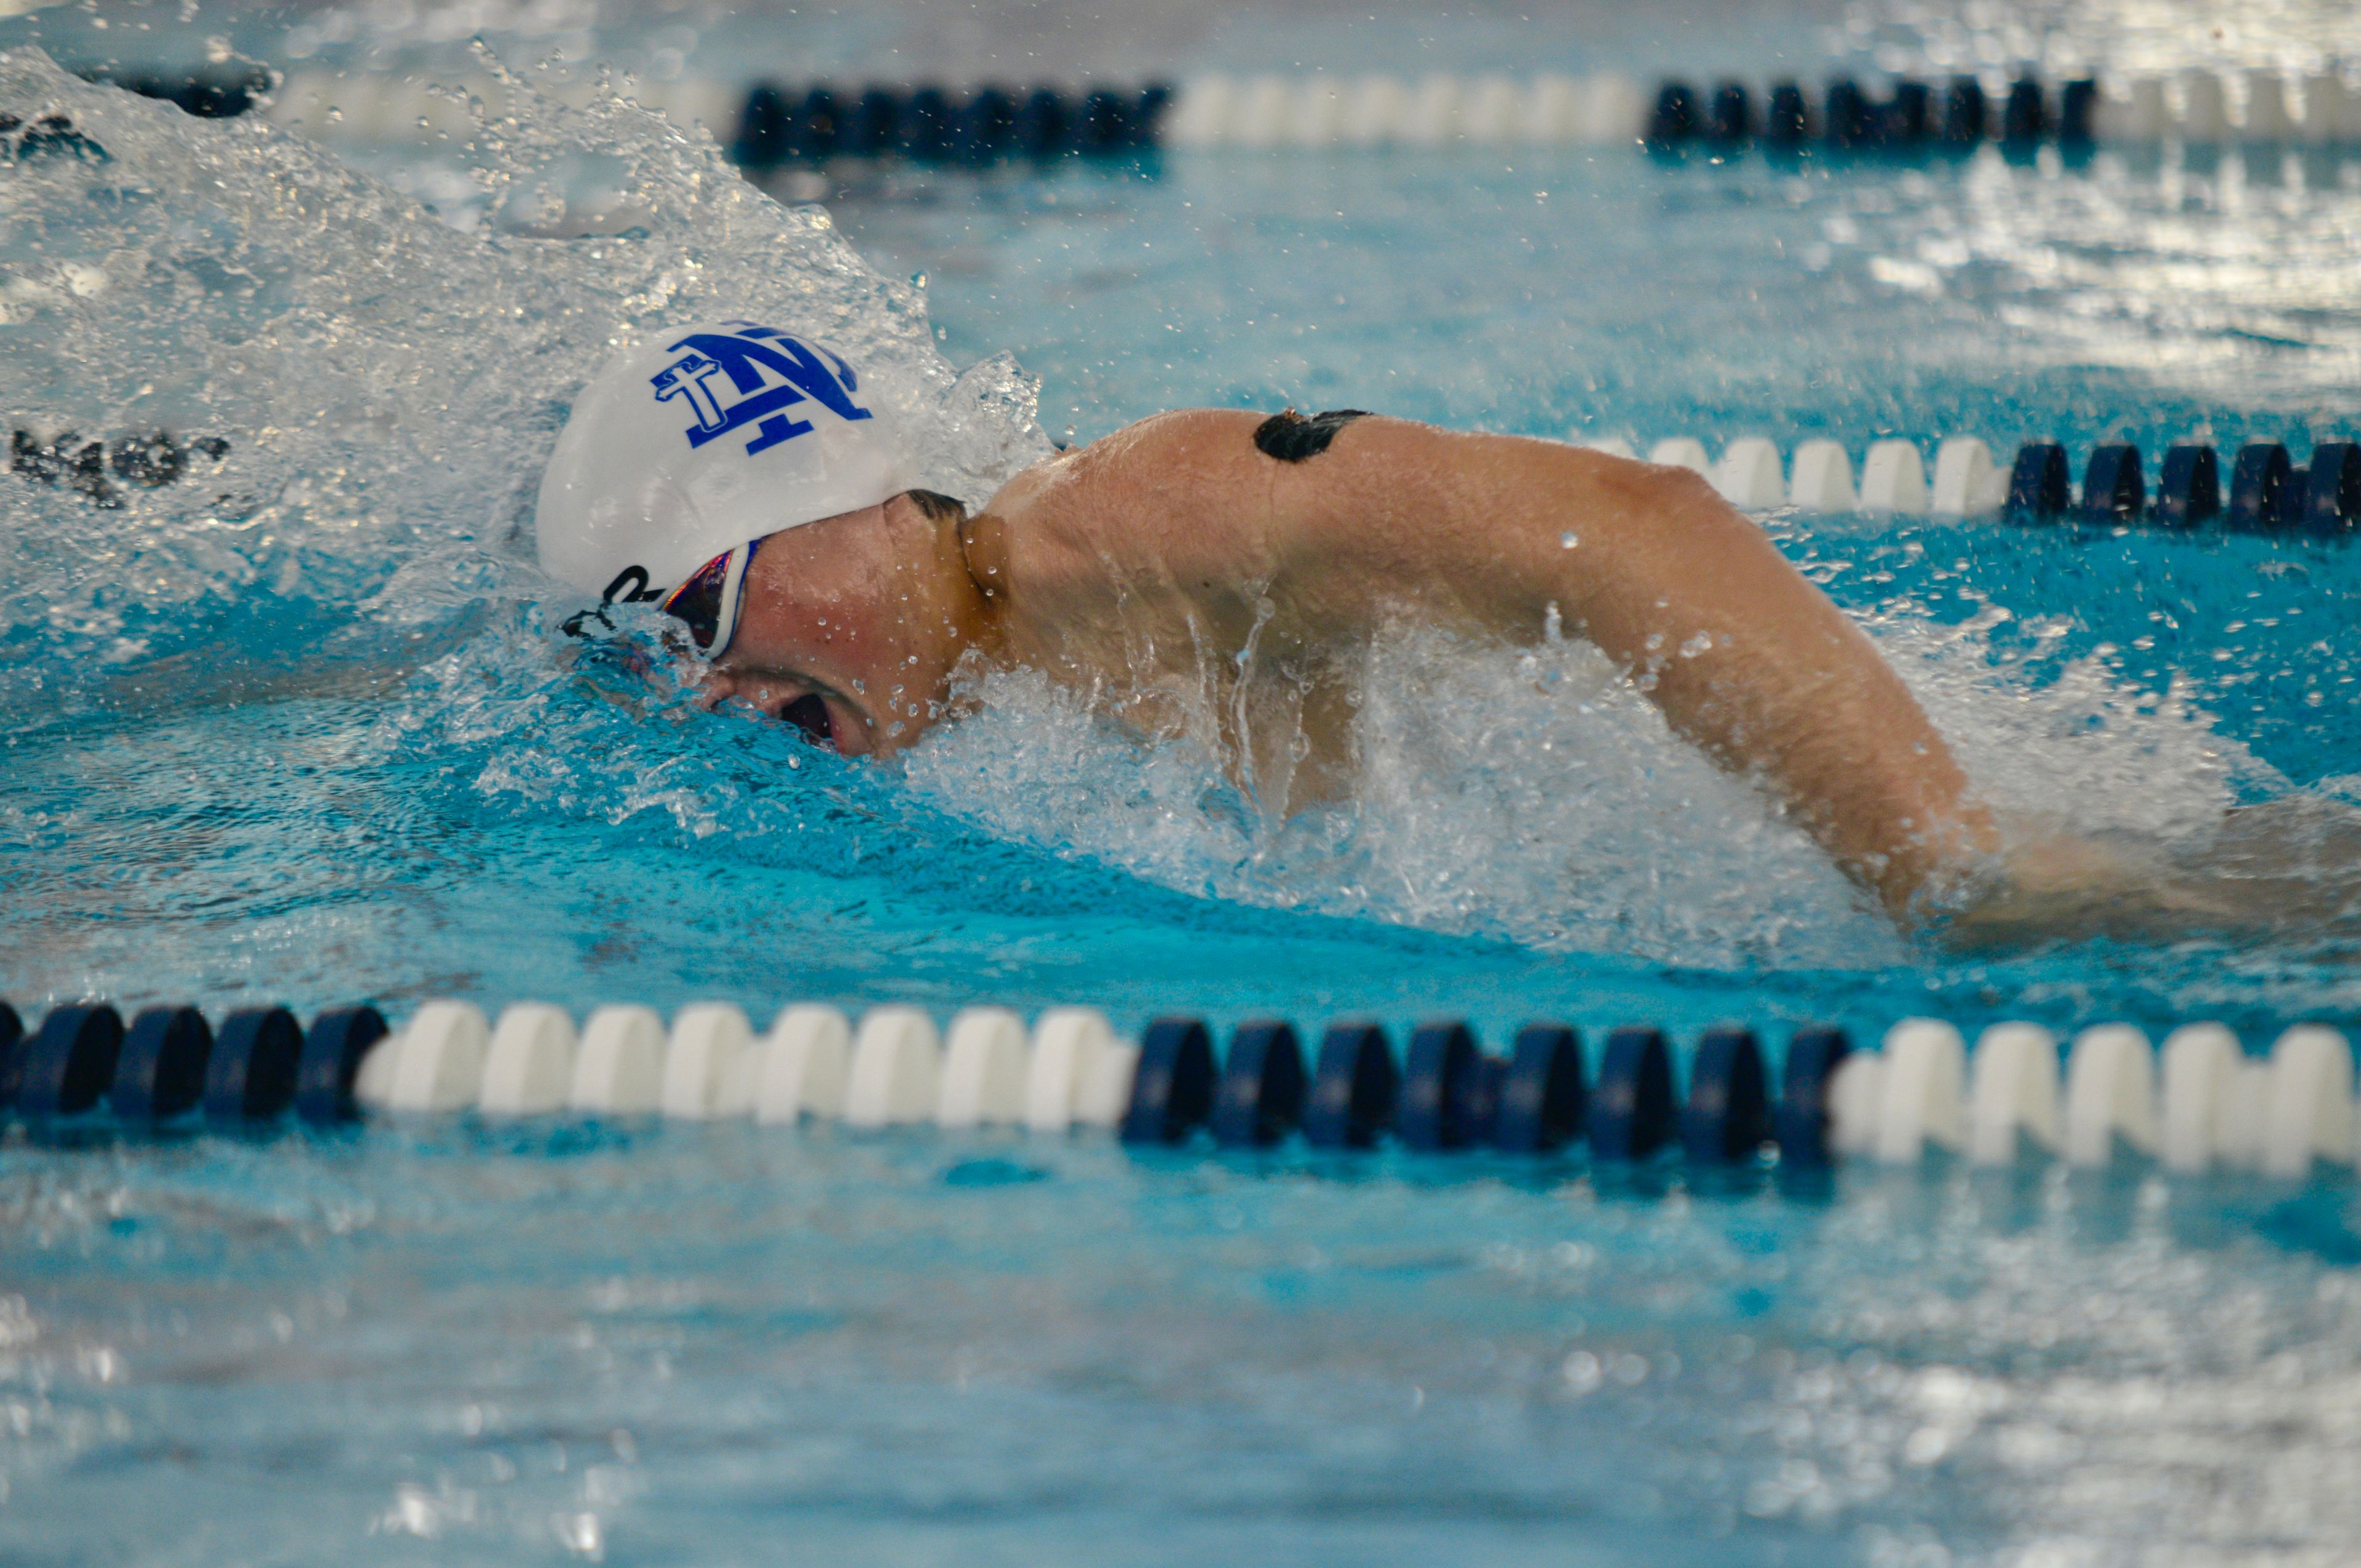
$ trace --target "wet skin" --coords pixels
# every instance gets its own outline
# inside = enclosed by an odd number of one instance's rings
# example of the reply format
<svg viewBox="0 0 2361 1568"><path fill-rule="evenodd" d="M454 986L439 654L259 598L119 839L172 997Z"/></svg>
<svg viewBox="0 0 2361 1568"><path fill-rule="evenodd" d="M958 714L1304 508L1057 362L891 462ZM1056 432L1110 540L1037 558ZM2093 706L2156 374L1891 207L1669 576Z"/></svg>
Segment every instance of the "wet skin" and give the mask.
<svg viewBox="0 0 2361 1568"><path fill-rule="evenodd" d="M1284 812L1349 788L1354 768L1350 671L1383 627L1400 618L1511 645L1539 643L1554 629L1588 639L1623 667L1684 738L1771 794L1846 872L1902 916L1923 893L1990 858L1998 835L1948 748L1865 635L1696 475L1536 440L1454 433L1385 417L1353 420L1317 455L1291 462L1257 446L1257 413L1196 411L1160 415L1027 470L969 521L930 518L907 498L770 536L754 556L737 640L711 676L710 695L819 729L844 753L891 755L951 713L952 674L961 663L1036 669L1147 736L1200 735L1268 807Z"/></svg>

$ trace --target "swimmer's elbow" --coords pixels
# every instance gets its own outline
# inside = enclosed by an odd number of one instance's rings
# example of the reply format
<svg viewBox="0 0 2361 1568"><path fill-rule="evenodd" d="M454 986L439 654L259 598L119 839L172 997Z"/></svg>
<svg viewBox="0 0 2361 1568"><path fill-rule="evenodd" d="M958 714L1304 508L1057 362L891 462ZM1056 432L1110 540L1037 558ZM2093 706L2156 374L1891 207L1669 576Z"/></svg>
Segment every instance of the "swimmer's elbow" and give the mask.
<svg viewBox="0 0 2361 1568"><path fill-rule="evenodd" d="M1684 466L1635 462L1636 474L1627 484L1636 508L1642 515L1666 520L1722 520L1741 515L1731 509L1704 475Z"/></svg>
<svg viewBox="0 0 2361 1568"><path fill-rule="evenodd" d="M1586 486L1562 495L1558 508L1541 516L1532 549L1543 565L1540 576L1576 624L1610 643L1617 636L1609 628L1636 615L1653 623L1642 608L1674 599L1693 602L1725 598L1736 580L1778 570L1776 547L1754 522L1723 499L1704 476L1686 468L1581 452L1576 456L1597 460L1586 466ZM1638 637L1646 631L1632 620L1624 630Z"/></svg>
<svg viewBox="0 0 2361 1568"><path fill-rule="evenodd" d="M1598 503L1591 515L1609 527L1601 530L1601 543L1609 543L1615 534L1614 522L1624 524L1633 543L1657 544L1689 539L1711 539L1735 528L1757 533L1751 521L1721 497L1706 477L1689 468L1587 452L1577 454L1586 463L1591 494Z"/></svg>
<svg viewBox="0 0 2361 1568"><path fill-rule="evenodd" d="M1693 469L1588 449L1533 442L1527 447L1557 472L1546 488L1560 493L1585 494L1609 510L1637 518L1693 514L1729 510L1705 477Z"/></svg>

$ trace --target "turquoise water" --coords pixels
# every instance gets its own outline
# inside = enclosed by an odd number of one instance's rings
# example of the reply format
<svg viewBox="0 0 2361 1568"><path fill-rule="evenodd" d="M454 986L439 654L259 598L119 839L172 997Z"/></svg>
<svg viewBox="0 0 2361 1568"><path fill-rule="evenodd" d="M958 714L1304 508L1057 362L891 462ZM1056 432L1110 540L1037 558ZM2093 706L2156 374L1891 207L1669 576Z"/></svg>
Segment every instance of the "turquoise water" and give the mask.
<svg viewBox="0 0 2361 1568"><path fill-rule="evenodd" d="M1828 1201L1459 1163L1137 1160L1108 1146L806 1137L673 1126L642 1135L372 1131L356 1141L4 1154L13 1294L0 1315L8 1553L16 1562L1138 1563L1215 1561L1675 1563L2140 1561L2170 1552L2201 1563L2351 1539L2356 1253L2341 1196L2002 1176L1850 1175Z"/></svg>
<svg viewBox="0 0 2361 1568"><path fill-rule="evenodd" d="M70 109L110 160L26 159L0 177L0 396L12 421L103 435L162 426L228 440L226 457L114 510L2 473L0 992L29 1012L60 1000L614 1002L1094 1003L1128 1028L1155 1014L1468 1015L1495 1047L1528 1015L1668 1025L1831 1017L1871 1035L1903 1013L2085 1023L2349 1021L2354 557L2337 546L1856 518L1769 517L1765 525L1880 641L1996 796L2167 861L2212 853L2235 805L2303 825L2282 921L2251 937L1966 956L1899 938L1786 826L1669 740L1642 703L1576 648L1519 662L1404 634L1373 654L1362 806L1275 823L1184 747L1146 752L1019 677L989 684L983 713L888 770L845 763L554 636L569 605L530 568L529 497L566 404L617 323L792 305L876 346L948 488L974 488L1044 447L1173 404L1356 406L1534 435L1920 437L2290 440L2352 434L2361 181L2333 159L2105 155L2087 164L1664 164L1618 151L1417 159L1170 158L1033 179L847 174L821 229L625 110L538 111L458 145L329 151L78 86L21 52L0 63L0 110ZM1276 1561L2120 1562L2331 1553L2350 1539L2356 1236L2348 1187L1853 1171L1826 1193L1473 1164L1137 1161L1100 1146L456 1125L328 1139L0 1149L0 1556L38 1563L347 1560ZM2177 63L2213 46L2146 12L2027 21ZM1141 19L1144 59L1236 66L1256 32L1242 12L1191 36ZM825 62L926 28L884 11L774 33ZM1653 64L1671 43L1547 25L1568 66ZM1797 11L1689 28L1817 49L1843 19ZM1488 13L1420 58L1468 70L1515 25ZM588 238L546 238L551 199L599 215ZM1323 29L1291 11L1273 22L1290 67ZM240 12L220 24L264 51L287 17ZM64 52L64 9L7 24ZM653 22L609 26L604 49L646 48ZM2310 48L2336 23L2304 13L2282 31Z"/></svg>
<svg viewBox="0 0 2361 1568"><path fill-rule="evenodd" d="M559 605L522 563L528 474L588 352L546 326L511 342L486 323L501 312L588 316L623 281L574 247L580 294L525 269L552 242L487 244L410 210L418 269L357 313L331 291L287 313L401 360L399 378L364 392L301 344L269 343L285 396L264 400L236 377L173 389L225 429L286 420L228 460L287 497L334 475L335 494L272 503L259 527L155 491L117 513L13 480L27 560L12 601L27 721L11 739L20 875L58 892L5 914L16 997L376 999L736 1000L1097 1001L1128 1024L1156 1011L1469 1013L1497 1034L1534 1012L1585 1020L1838 1017L1872 1032L1908 1010L2151 1025L2217 1014L2246 1029L2345 1008L2347 872L2329 853L2302 907L2271 938L1962 958L1904 940L1749 793L1694 760L1578 648L1531 668L1403 641L1372 664L1367 805L1283 823L1258 817L1202 754L1142 751L1020 679L994 682L987 714L891 771L843 764L759 724L706 718L551 641ZM2325 181L2238 191L2158 167L1726 168L1568 152L1529 167L1400 159L1196 159L1027 180L872 179L836 203L841 229L892 275L915 275L952 362L1008 350L1042 379L1049 432L1085 438L1172 403L1358 405L1521 433L1879 438L2097 441L2333 436L2352 352L2350 192ZM1996 799L2169 856L2203 854L2228 806L2273 801L2343 822L2355 669L2337 628L2355 559L2334 545L1784 515L1766 525L1882 641ZM18 225L34 248L140 241L168 213L81 206ZM348 259L329 234L282 240L219 214L264 277ZM2310 273L2239 292L2263 258L2311 247ZM114 396L154 379L126 319ZM80 848L97 831L152 849L94 861ZM30 179L111 185L111 166ZM760 243L730 258L751 280L770 265ZM478 272L448 292L431 275L461 260ZM391 317L434 312L424 342ZM127 583L87 555L136 562Z"/></svg>

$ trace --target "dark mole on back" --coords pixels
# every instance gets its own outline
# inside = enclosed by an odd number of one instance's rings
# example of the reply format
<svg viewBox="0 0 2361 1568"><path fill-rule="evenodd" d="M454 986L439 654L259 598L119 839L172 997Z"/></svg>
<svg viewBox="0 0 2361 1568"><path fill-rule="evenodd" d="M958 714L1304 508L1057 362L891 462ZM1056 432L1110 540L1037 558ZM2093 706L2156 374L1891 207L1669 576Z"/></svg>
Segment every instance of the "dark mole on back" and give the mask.
<svg viewBox="0 0 2361 1568"><path fill-rule="evenodd" d="M1323 411L1307 419L1290 408L1268 419L1254 432L1254 444L1263 453L1283 462L1301 462L1326 451L1338 431L1355 419L1365 417L1366 411L1344 410Z"/></svg>

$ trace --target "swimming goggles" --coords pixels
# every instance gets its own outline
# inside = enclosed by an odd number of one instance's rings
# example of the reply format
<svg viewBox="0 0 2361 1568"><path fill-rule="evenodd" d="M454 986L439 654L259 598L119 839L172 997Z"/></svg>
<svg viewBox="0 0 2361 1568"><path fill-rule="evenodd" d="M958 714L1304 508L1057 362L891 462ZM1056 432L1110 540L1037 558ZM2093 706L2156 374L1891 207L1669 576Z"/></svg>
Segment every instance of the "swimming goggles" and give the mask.
<svg viewBox="0 0 2361 1568"><path fill-rule="evenodd" d="M683 622L700 652L708 660L719 660L727 652L739 624L744 595L746 575L760 541L753 541L734 548L707 563L662 600L661 609Z"/></svg>

